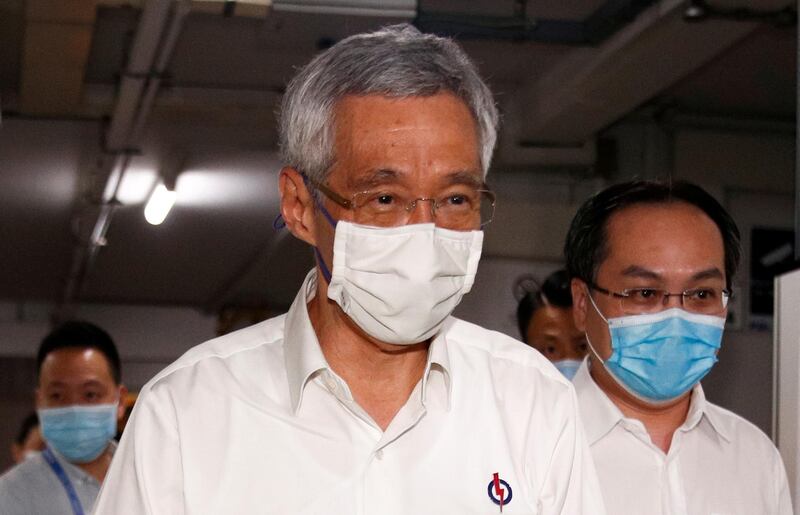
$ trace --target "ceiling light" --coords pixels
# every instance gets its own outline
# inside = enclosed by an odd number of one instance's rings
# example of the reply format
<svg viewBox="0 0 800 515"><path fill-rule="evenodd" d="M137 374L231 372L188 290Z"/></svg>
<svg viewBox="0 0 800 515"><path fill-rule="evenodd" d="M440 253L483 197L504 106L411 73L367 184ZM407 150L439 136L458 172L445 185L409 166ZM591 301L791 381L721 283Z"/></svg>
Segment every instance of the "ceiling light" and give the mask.
<svg viewBox="0 0 800 515"><path fill-rule="evenodd" d="M175 202L176 196L175 190L169 190L162 182L154 190L144 210L144 215L147 221L153 225L159 225L164 221Z"/></svg>
<svg viewBox="0 0 800 515"><path fill-rule="evenodd" d="M688 4L683 13L683 18L688 21L697 21L703 19L707 14L707 7L704 0L690 0Z"/></svg>

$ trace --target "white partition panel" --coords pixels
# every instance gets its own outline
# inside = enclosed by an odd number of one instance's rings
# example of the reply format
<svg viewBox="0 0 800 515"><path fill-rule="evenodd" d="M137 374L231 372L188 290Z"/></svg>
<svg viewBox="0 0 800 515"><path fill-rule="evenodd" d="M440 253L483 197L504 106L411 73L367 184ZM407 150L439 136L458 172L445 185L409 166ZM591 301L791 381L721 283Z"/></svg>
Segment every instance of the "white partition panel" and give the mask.
<svg viewBox="0 0 800 515"><path fill-rule="evenodd" d="M775 344L775 396L775 435L777 443L786 466L794 506L800 505L800 269L775 278L775 328L774 332Z"/></svg>

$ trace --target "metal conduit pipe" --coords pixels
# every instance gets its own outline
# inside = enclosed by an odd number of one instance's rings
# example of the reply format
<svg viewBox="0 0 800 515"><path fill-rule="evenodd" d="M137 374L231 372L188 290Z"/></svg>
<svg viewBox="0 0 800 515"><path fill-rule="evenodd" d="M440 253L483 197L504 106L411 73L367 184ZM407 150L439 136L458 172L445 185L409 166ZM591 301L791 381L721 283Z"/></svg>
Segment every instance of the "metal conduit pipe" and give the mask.
<svg viewBox="0 0 800 515"><path fill-rule="evenodd" d="M109 133L115 130L122 134L127 134L121 142L120 153L116 158L116 162L105 188L102 206L89 243L89 250L86 273L90 270L98 251L106 243L105 236L118 203L117 196L121 184L132 158L131 149L138 145L161 83L161 78L169 62L179 35L185 17L190 11L190 1L182 1L176 4L169 26L163 38L157 38L162 41L160 48L156 47L144 49L155 61L147 74L146 85L137 88L141 98L137 99L138 107L134 112L124 108L119 110L125 117L125 125L116 126L112 123ZM135 71L130 79L136 82L141 82ZM171 2L167 1L165 4L170 7ZM123 103L119 101L117 108ZM113 138L118 134L112 134Z"/></svg>
<svg viewBox="0 0 800 515"><path fill-rule="evenodd" d="M106 160L105 168L109 170L102 197L102 203L88 242L79 244L74 252L69 274L55 318L62 318L80 290L100 247L105 244L105 238L117 204L117 194L132 157L132 151L138 143L155 99L161 81L160 76L165 70L173 51L185 17L190 9L190 3L184 0L175 5L174 0L150 0L145 5L134 41L127 69L123 76L118 97L109 127L105 134L105 150L113 155ZM173 4L175 8L166 34L165 30Z"/></svg>

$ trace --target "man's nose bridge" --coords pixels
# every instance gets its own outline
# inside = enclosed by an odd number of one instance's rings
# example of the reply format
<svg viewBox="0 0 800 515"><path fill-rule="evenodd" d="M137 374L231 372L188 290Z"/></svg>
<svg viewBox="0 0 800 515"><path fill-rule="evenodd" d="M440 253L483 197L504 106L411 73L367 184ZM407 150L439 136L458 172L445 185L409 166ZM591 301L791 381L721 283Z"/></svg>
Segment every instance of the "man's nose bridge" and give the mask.
<svg viewBox="0 0 800 515"><path fill-rule="evenodd" d="M409 203L407 207L409 214L409 221L421 221L430 222L434 221L435 215L435 199L431 198L417 198ZM429 202L430 209L424 209L424 207L420 207L420 209L416 209L419 202Z"/></svg>
<svg viewBox="0 0 800 515"><path fill-rule="evenodd" d="M664 306L670 305L670 298L675 297L676 299L674 305L672 306L683 307L683 293L673 293L665 292L664 297L662 302Z"/></svg>

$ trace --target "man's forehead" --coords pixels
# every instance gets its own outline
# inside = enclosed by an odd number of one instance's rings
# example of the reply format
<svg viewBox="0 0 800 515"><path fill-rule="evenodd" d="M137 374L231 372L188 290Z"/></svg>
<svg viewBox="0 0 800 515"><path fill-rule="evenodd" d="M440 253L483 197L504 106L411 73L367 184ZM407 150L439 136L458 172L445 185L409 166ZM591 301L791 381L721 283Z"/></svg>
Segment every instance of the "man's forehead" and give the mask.
<svg viewBox="0 0 800 515"><path fill-rule="evenodd" d="M720 230L714 222L698 207L682 202L664 203L643 203L625 207L614 213L607 220L605 231L605 259L601 266L610 259L615 260L621 274L640 277L653 276L661 271L673 271L700 266L708 269L719 264L720 269L724 263L724 244ZM657 266L649 266L653 262Z"/></svg>
<svg viewBox="0 0 800 515"><path fill-rule="evenodd" d="M48 379L73 374L84 377L94 376L112 378L111 366L106 356L96 348L76 346L56 349L48 353L43 360L40 372L41 379Z"/></svg>
<svg viewBox="0 0 800 515"><path fill-rule="evenodd" d="M328 179L355 189L370 189L376 185L394 183L412 184L421 179L428 181L432 178L441 184L482 184L482 172L480 163L478 142L471 113L461 100L449 94L439 94L426 97L412 97L394 98L377 95L350 96L338 101L333 162Z"/></svg>

